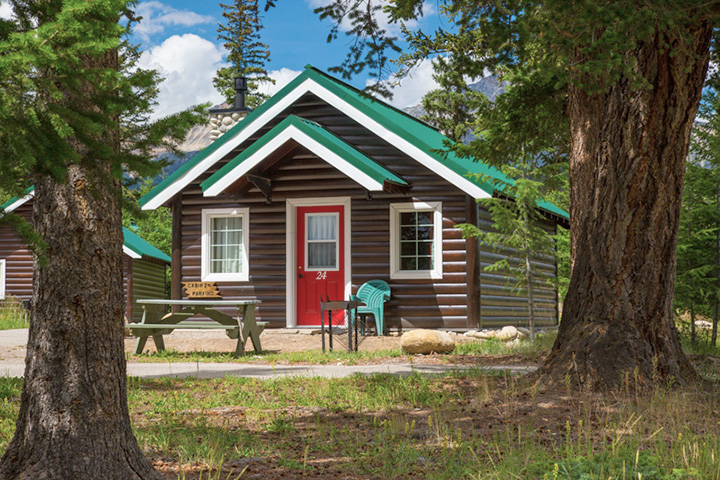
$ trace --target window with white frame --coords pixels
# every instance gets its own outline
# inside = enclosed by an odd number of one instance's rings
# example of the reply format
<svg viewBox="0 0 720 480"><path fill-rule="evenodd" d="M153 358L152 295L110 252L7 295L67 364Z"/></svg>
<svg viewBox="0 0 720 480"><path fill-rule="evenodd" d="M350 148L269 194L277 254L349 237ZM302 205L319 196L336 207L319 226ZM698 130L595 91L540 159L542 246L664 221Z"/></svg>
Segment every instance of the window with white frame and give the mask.
<svg viewBox="0 0 720 480"><path fill-rule="evenodd" d="M436 279L442 278L442 202L416 202L410 203L390 204L390 276L394 279L431 278Z"/></svg>
<svg viewBox="0 0 720 480"><path fill-rule="evenodd" d="M4 259L0 259L0 299L5 299L6 277L6 260Z"/></svg>
<svg viewBox="0 0 720 480"><path fill-rule="evenodd" d="M249 281L249 257L248 253L249 233L249 209L245 208L239 209L210 209L202 211L202 253L201 268L203 281Z"/></svg>

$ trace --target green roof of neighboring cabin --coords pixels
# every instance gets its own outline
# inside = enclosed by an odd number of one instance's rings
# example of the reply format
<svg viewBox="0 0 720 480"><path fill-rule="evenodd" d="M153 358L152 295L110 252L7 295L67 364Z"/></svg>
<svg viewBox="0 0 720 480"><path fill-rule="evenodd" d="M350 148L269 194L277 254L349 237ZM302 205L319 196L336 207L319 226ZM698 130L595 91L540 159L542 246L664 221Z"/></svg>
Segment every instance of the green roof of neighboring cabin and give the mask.
<svg viewBox="0 0 720 480"><path fill-rule="evenodd" d="M160 250L141 238L126 227L123 227L123 246L140 257L145 256L163 261L169 263L171 262L171 258ZM12 211L28 201L34 196L34 186L30 186L24 193L23 197L14 197L0 206L0 217L6 209Z"/></svg>
<svg viewBox="0 0 720 480"><path fill-rule="evenodd" d="M387 132L418 149L414 152L404 152L417 160L419 156L430 160L432 164L428 167L441 174L440 170L453 178L457 186L465 191L474 189L476 198L493 195L496 189L489 183L476 180L473 176L478 174L504 182L513 182L498 170L486 164L457 156L452 152L447 152L446 143L451 141L439 132L423 122L363 92L308 65L303 72L273 96L211 144L188 161L175 172L140 199L141 206L145 206L176 182L190 183L199 175L184 177L194 168L226 144L234 141L247 128L290 95L306 81L311 81L310 88L318 87L312 92L323 90L329 93L333 100L343 104L341 110L352 109L356 112L355 118L362 117L378 124ZM570 216L563 210L547 202L541 202L540 208L566 219Z"/></svg>
<svg viewBox="0 0 720 480"><path fill-rule="evenodd" d="M161 260L170 263L172 259L166 254L137 235L127 228L123 226L123 234L124 240L123 245L137 254L141 256L145 256Z"/></svg>

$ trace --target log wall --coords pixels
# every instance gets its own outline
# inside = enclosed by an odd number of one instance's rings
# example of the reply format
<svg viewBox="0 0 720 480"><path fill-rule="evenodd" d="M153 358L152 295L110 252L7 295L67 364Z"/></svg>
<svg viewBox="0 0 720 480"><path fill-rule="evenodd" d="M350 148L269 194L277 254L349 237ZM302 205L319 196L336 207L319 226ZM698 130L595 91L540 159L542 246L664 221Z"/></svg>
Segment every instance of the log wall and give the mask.
<svg viewBox="0 0 720 480"><path fill-rule="evenodd" d="M287 199L334 197L351 197L351 238L352 292L369 279L384 279L391 285L392 299L386 306L386 324L391 328L476 328L481 326L480 317L483 313L479 298L468 297L469 277L492 279L478 273L483 253L473 253L472 258L478 263L467 267L467 242L454 226L467 220L468 205L474 205L462 191L311 94L307 94L285 112L241 145L213 168L182 191L181 281L201 281L201 216L204 208L249 208L250 241L249 256L250 278L248 282L216 282L224 299L256 297L262 301L257 311L259 320L269 322L271 327L284 327L286 323L286 245ZM214 198L203 197L199 184L290 113L315 121L410 183L412 187L408 193L367 192L351 179L300 146L289 149L259 165L253 172L269 175L272 181L272 195L270 201L254 186L238 184L233 192ZM443 230L443 278L438 280L390 280L389 235L390 204L412 201L442 202ZM512 317L513 323L520 323L516 317L492 311L493 301L484 303L485 312L501 319ZM489 283L486 293L495 292L501 285ZM502 291L505 303L512 295Z"/></svg>
<svg viewBox="0 0 720 480"><path fill-rule="evenodd" d="M3 225L0 229L0 259L6 259L6 264L5 297L15 297L25 300L30 300L32 296L33 264L33 259L32 255L13 228ZM28 201L23 205L17 208L14 212L24 218L28 221L32 221L32 201Z"/></svg>

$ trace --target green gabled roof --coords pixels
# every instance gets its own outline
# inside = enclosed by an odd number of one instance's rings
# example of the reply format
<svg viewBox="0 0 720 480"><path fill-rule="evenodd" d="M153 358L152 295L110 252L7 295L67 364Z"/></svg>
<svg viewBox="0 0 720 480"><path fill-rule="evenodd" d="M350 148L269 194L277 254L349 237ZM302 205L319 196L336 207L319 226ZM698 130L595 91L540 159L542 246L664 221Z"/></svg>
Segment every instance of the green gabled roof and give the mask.
<svg viewBox="0 0 720 480"><path fill-rule="evenodd" d="M137 235L127 228L123 226L123 245L140 256L145 256L171 263L171 258L166 254Z"/></svg>
<svg viewBox="0 0 720 480"><path fill-rule="evenodd" d="M176 181L180 179L190 170L227 142L231 141L235 136L266 111L276 104L305 80L309 77L307 69L290 82L278 92L267 100L259 107L251 112L241 121L236 124L219 138L198 153L186 162L178 169L156 186L138 201L141 207L160 193Z"/></svg>
<svg viewBox="0 0 720 480"><path fill-rule="evenodd" d="M294 127L311 138L340 156L343 160L361 171L381 185L386 181L405 186L407 182L371 159L315 122L298 117L294 115L290 115L215 173L201 184L203 191L205 191L270 142L289 127Z"/></svg>
<svg viewBox="0 0 720 480"><path fill-rule="evenodd" d="M125 227L123 227L123 246L140 256L146 256L164 261L170 263L171 261L170 257L157 248L147 242ZM30 186L24 193L22 197L14 197L0 207L3 211L8 207L15 203L19 200L34 192L34 186Z"/></svg>
<svg viewBox="0 0 720 480"><path fill-rule="evenodd" d="M182 179L185 174L226 143L233 141L234 137L289 94L305 81L310 79L365 115L371 118L384 128L422 150L427 155L439 163L475 185L490 196L496 191L490 182L484 182L476 178L490 177L501 182L512 183L510 179L495 168L483 163L460 157L447 150L446 144L450 140L433 128L413 117L341 81L330 76L307 64L304 71L292 81L209 146L200 152L142 198L139 204L144 205L174 183ZM542 202L538 207L566 219L570 216L561 209L547 202Z"/></svg>

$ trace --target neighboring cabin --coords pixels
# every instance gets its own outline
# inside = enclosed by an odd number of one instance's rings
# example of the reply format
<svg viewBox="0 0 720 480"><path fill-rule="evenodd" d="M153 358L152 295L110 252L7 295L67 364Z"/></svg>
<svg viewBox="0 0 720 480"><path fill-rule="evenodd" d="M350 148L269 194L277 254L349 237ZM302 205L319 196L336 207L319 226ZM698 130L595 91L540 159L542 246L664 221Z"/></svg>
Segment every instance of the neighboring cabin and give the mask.
<svg viewBox="0 0 720 480"><path fill-rule="evenodd" d="M123 228L124 241L123 246L124 257L123 266L123 275L126 297L126 318L130 321L141 321L142 311L134 302L139 298L165 298L166 270L171 258L126 228ZM27 302L31 299L33 287L33 256L13 229L6 226L0 226L0 299L15 297ZM23 198L14 198L0 207L5 212L14 212L30 222L32 218L33 198L34 193L31 188Z"/></svg>
<svg viewBox="0 0 720 480"><path fill-rule="evenodd" d="M273 327L299 327L319 325L319 298L346 299L368 280L381 279L390 283L393 298L386 306L386 323L391 328L428 328L467 329L527 323L527 300L508 287L508 278L481 270L503 255L472 239L463 239L455 224L468 222L490 230L490 213L475 200L494 195L493 186L468 178L469 171L508 181L499 171L486 165L440 153L447 139L433 128L309 66L304 72L270 99L213 142L140 200L144 210L169 205L173 210L172 298L182 298L181 282L215 281L224 299L255 297L262 301L257 315ZM557 321L557 291L547 283L536 287L537 325L554 325ZM544 225L550 231L567 222L567 214L550 203L539 205L546 218ZM533 266L539 277L556 278L556 260L539 254Z"/></svg>

